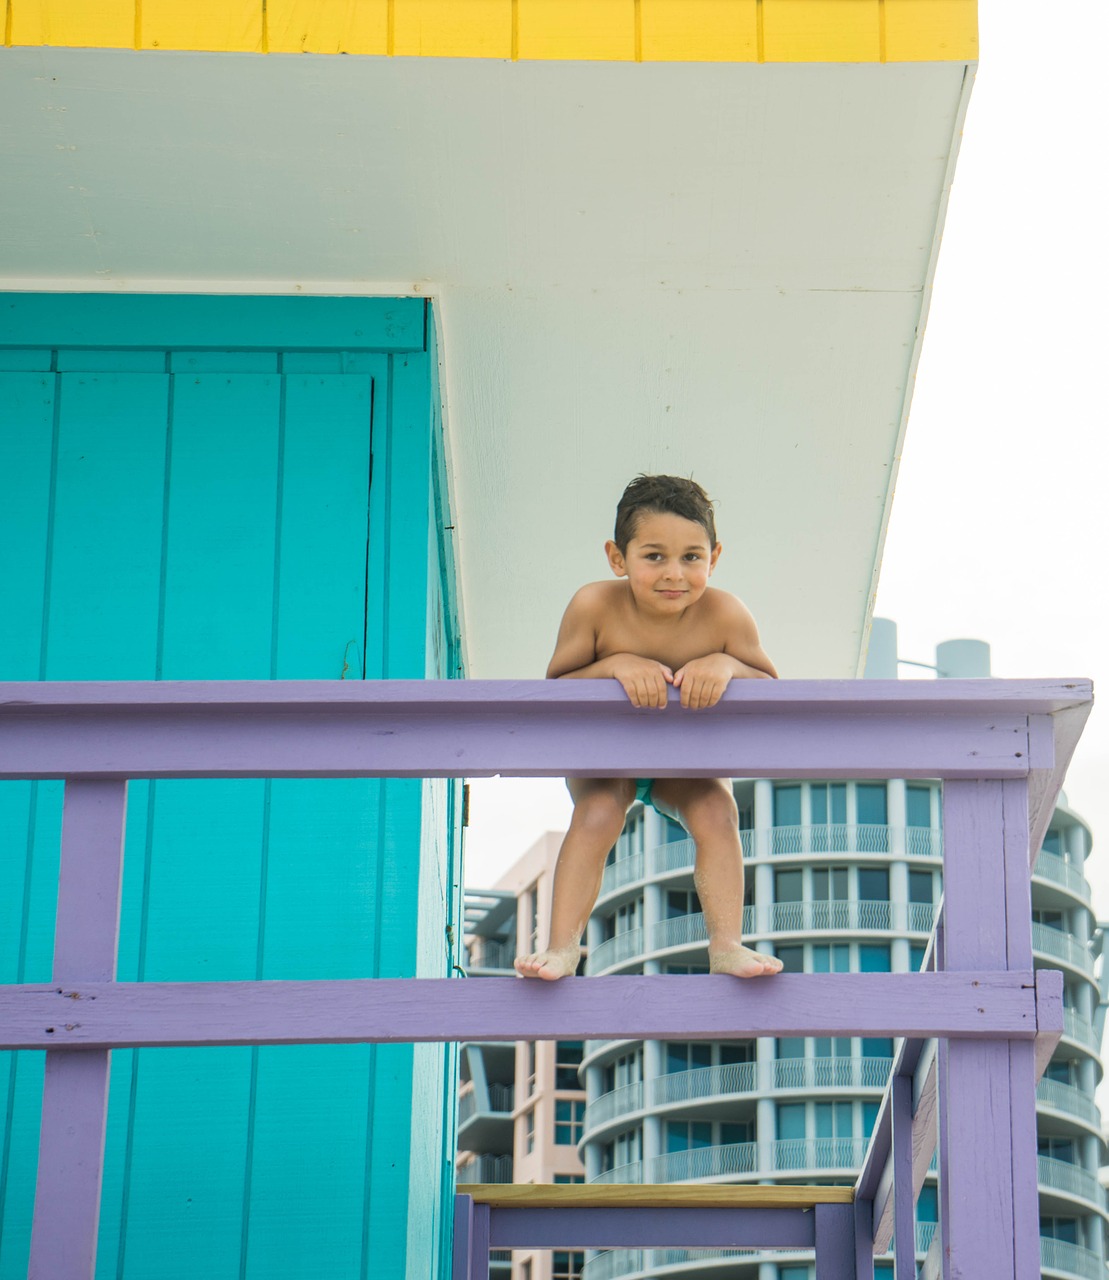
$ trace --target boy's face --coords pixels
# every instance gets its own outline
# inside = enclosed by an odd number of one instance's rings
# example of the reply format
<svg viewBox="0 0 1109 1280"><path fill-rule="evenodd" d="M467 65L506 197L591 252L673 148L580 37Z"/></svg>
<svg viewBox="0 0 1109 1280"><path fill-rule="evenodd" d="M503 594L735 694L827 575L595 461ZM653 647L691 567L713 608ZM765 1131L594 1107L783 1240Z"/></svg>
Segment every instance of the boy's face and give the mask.
<svg viewBox="0 0 1109 1280"><path fill-rule="evenodd" d="M628 544L625 555L612 540L606 543L606 553L614 573L621 578L626 576L637 605L646 612L664 616L680 614L703 595L721 551L721 545L710 546L708 534L702 525L671 513L646 512L639 516L634 535Z"/></svg>

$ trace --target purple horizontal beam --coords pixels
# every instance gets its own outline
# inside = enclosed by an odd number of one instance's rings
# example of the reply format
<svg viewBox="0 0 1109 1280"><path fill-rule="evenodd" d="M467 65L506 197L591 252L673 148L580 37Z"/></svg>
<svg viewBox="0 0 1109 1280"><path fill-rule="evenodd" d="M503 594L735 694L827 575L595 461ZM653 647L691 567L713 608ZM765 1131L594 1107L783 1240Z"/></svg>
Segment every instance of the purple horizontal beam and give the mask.
<svg viewBox="0 0 1109 1280"><path fill-rule="evenodd" d="M720 975L668 975L573 978L554 984L518 979L377 979L293 982L86 984L64 988L44 985L0 987L0 1048L35 1048L383 1042L498 1041L601 1038L666 1039L731 1039L752 1036L834 1035L1033 1039L1038 1032L1032 973L790 974L748 981Z"/></svg>
<svg viewBox="0 0 1109 1280"><path fill-rule="evenodd" d="M736 681L716 709L686 712L673 700L665 711L635 710L613 681L426 682L234 682L0 685L0 778L40 778L90 776L117 778L287 776L557 776L561 775L700 776L1024 777L1029 769L1028 717L1089 701L1089 685L1083 682L971 681L915 682ZM1037 745L1040 765L1050 756L1050 741Z"/></svg>
<svg viewBox="0 0 1109 1280"><path fill-rule="evenodd" d="M815 1216L811 1209L750 1207L708 1208L690 1207L576 1207L558 1208L492 1207L489 1243L491 1248L608 1248L612 1247L775 1248L811 1248L815 1241ZM816 1206L843 1209L850 1215L851 1206Z"/></svg>

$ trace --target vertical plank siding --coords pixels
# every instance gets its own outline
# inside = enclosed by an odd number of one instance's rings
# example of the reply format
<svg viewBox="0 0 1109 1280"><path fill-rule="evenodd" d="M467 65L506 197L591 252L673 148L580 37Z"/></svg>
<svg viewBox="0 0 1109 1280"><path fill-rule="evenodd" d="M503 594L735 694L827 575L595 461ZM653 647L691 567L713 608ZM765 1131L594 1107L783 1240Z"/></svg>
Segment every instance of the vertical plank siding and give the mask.
<svg viewBox="0 0 1109 1280"><path fill-rule="evenodd" d="M978 51L977 0L360 0L359 4L286 0L182 3L176 0L8 0L7 42L16 45L61 45L267 53L337 53L415 57L669 61L900 61L976 59Z"/></svg>
<svg viewBox="0 0 1109 1280"><path fill-rule="evenodd" d="M0 613L0 679L111 679L424 677L433 641L437 675L451 644L428 624L433 572L435 618L446 620L441 565L427 563L441 539L432 486L432 367L424 351L424 304L420 300L292 299L97 299L8 295L0 319L0 342L49 339L98 345L0 347L0 393L8 413L0 438L0 557L5 596ZM317 1046L113 1053L97 1277L268 1277L418 1273L441 1222L445 1127L411 1120L413 1084L445 1095L444 1051L428 1045L418 1066L411 1046ZM446 975L447 783L424 820L419 782L338 779L134 782L129 794L118 974L130 981ZM49 981L61 792L56 783L0 785L0 981ZM26 1275L43 1057L26 1051L0 1058L0 1278ZM162 331L192 346L139 350ZM420 1216L420 1250L412 1259L408 1214ZM290 350L257 348L283 327ZM327 349L325 345L380 342L382 349Z"/></svg>

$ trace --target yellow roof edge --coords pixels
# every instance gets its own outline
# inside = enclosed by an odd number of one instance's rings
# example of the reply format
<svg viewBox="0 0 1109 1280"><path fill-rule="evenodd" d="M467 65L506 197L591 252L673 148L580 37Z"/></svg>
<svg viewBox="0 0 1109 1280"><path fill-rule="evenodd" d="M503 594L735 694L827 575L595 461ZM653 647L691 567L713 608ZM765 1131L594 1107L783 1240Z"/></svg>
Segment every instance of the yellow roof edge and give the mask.
<svg viewBox="0 0 1109 1280"><path fill-rule="evenodd" d="M202 5L180 0L6 0L5 43L10 46L62 46L233 52L298 52L390 56L541 60L675 62L867 63L976 60L978 56L977 0L363 0L357 7L340 0L232 0L220 5Z"/></svg>

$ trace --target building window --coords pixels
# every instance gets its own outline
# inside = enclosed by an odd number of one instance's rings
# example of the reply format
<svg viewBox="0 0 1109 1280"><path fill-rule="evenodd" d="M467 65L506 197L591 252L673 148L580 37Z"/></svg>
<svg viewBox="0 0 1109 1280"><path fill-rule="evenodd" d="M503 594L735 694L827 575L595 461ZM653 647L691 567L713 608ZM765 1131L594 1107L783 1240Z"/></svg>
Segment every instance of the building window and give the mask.
<svg viewBox="0 0 1109 1280"><path fill-rule="evenodd" d="M856 799L857 821L859 825L886 825L888 820L887 815L887 792L885 784L857 783L856 788Z"/></svg>
<svg viewBox="0 0 1109 1280"><path fill-rule="evenodd" d="M934 900L934 877L930 871L910 870L909 875L909 902L914 903L932 904Z"/></svg>
<svg viewBox="0 0 1109 1280"><path fill-rule="evenodd" d="M848 943L838 944L820 944L812 946L812 972L817 973L843 973L851 971L850 960L850 948Z"/></svg>
<svg viewBox="0 0 1109 1280"><path fill-rule="evenodd" d="M524 1116L525 1140L525 1151L529 1154L534 1151L535 1143L535 1115L533 1109L529 1109Z"/></svg>
<svg viewBox="0 0 1109 1280"><path fill-rule="evenodd" d="M846 801L846 785L841 782L831 784L810 784L811 821L814 826L837 825L845 825L847 820ZM816 848L817 833L814 831L814 848Z"/></svg>
<svg viewBox="0 0 1109 1280"><path fill-rule="evenodd" d="M713 1146L712 1124L707 1121L667 1121L665 1126L666 1152L671 1153Z"/></svg>
<svg viewBox="0 0 1109 1280"><path fill-rule="evenodd" d="M581 1088L578 1072L583 1058L583 1041L558 1041L556 1045L555 1090L577 1090Z"/></svg>
<svg viewBox="0 0 1109 1280"><path fill-rule="evenodd" d="M888 902L890 894L889 883L889 871L885 868L870 868L860 867L858 871L858 896L861 901L878 902Z"/></svg>
<svg viewBox="0 0 1109 1280"><path fill-rule="evenodd" d="M801 822L801 785L795 785L776 786L774 790L773 807L773 821L775 826L799 826Z"/></svg>
<svg viewBox="0 0 1109 1280"><path fill-rule="evenodd" d="M584 1267L585 1251L554 1251L552 1258L552 1280L579 1280Z"/></svg>
<svg viewBox="0 0 1109 1280"><path fill-rule="evenodd" d="M775 902L800 902L804 900L803 883L803 872L798 868L788 870L776 870L774 876L774 894Z"/></svg>
<svg viewBox="0 0 1109 1280"><path fill-rule="evenodd" d="M775 955L783 962L783 972L799 973L804 971L804 947L800 945L794 945L784 946L780 945L775 948Z"/></svg>
<svg viewBox="0 0 1109 1280"><path fill-rule="evenodd" d="M891 968L891 952L888 944L859 944L859 971L864 973L871 972L889 972Z"/></svg>
<svg viewBox="0 0 1109 1280"><path fill-rule="evenodd" d="M932 788L909 785L906 792L907 825L911 827L931 828L932 824Z"/></svg>
<svg viewBox="0 0 1109 1280"><path fill-rule="evenodd" d="M559 1185L578 1185L584 1183L584 1175L576 1174L554 1174L554 1184Z"/></svg>
<svg viewBox="0 0 1109 1280"><path fill-rule="evenodd" d="M1040 1236L1058 1240L1077 1245L1078 1241L1078 1229L1079 1225L1077 1219L1054 1217L1040 1217Z"/></svg>
<svg viewBox="0 0 1109 1280"><path fill-rule="evenodd" d="M700 913L702 909L699 899L695 891L677 890L669 890L666 895L666 918L671 919Z"/></svg>
<svg viewBox="0 0 1109 1280"><path fill-rule="evenodd" d="M910 970L915 972L921 970L926 954L926 947L920 945L910 944Z"/></svg>
<svg viewBox="0 0 1109 1280"><path fill-rule="evenodd" d="M672 1074L712 1066L712 1051L710 1043L700 1042L691 1043L673 1042L666 1042L666 1074Z"/></svg>
<svg viewBox="0 0 1109 1280"><path fill-rule="evenodd" d="M848 867L832 867L830 868L814 868L812 872L812 896L814 901L845 901L849 898L848 883Z"/></svg>
<svg viewBox="0 0 1109 1280"><path fill-rule="evenodd" d="M536 1047L535 1042L527 1042L525 1047L526 1069L526 1095L530 1097L535 1092L536 1078Z"/></svg>
<svg viewBox="0 0 1109 1280"><path fill-rule="evenodd" d="M560 1099L555 1102L555 1145L576 1145L582 1136L585 1107L585 1101Z"/></svg>

